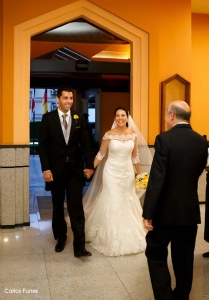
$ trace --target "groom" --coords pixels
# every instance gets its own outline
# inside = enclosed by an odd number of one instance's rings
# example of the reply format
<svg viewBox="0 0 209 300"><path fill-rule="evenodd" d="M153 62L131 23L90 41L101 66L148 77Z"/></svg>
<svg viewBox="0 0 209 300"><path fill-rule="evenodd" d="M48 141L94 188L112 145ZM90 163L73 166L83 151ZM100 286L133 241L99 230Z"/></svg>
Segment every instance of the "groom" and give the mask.
<svg viewBox="0 0 209 300"><path fill-rule="evenodd" d="M85 224L82 200L82 194L84 182L84 174L88 179L93 175L93 156L88 132L86 126L86 121L83 114L71 110L73 102L73 90L67 86L61 86L57 91L57 97L58 109L48 113L44 114L41 122L39 138L39 154L43 173L43 177L46 183L46 190L51 190L53 207L52 226L54 237L57 242L55 249L56 253L64 250L67 234L67 228L64 216L64 201L66 196L68 211L74 236L73 244L75 257L87 256L91 256L90 252L86 251L85 246L85 237L84 228Z"/></svg>
<svg viewBox="0 0 209 300"><path fill-rule="evenodd" d="M191 113L190 109L186 102L182 101L175 101L170 103L167 109L165 119L169 130L157 136L155 143L155 152L151 169L148 187L146 192L143 210L144 225L148 232L146 238L147 244L146 253L152 286L155 298L158 300L188 300L192 285L194 252L197 229L197 226L200 222L200 213L197 190L198 180L205 167L207 160L207 140L193 130L189 124ZM168 252L167 248L169 243L171 243L171 254L174 272L176 280L176 286L174 290L171 289L171 279L167 263L167 258Z"/></svg>

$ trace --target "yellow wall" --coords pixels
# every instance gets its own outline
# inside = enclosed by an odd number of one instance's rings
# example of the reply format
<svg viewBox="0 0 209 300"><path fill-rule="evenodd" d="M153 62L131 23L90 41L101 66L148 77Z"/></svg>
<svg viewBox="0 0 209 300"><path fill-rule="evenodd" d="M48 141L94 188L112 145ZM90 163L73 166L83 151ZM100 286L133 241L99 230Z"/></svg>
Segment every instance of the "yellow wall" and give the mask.
<svg viewBox="0 0 209 300"><path fill-rule="evenodd" d="M177 73L189 81L191 80L191 15L190 0L173 0L169 1L163 0L154 0L150 1L138 0L121 1L119 6L118 1L106 0L95 0L91 2L149 33L149 140L149 144L153 144L156 134L158 134L160 129L160 103L159 86L161 81ZM12 107L14 74L13 70L14 44L14 26L35 17L73 2L72 0L44 0L44 6L42 0L31 1L23 0L2 0L4 5L3 32L3 71L2 75L4 79L2 92L3 98L2 108L4 112L0 114L0 119L2 130L2 137L0 137L0 143L6 144L13 143L13 125L7 117L14 112Z"/></svg>
<svg viewBox="0 0 209 300"><path fill-rule="evenodd" d="M159 72L158 77L159 83L171 77L176 74L178 74L185 79L191 83L191 51L192 53L191 44L191 1L175 0L177 1L160 1L159 18L159 58L158 56L159 64ZM164 114L160 108L159 114L164 121ZM159 90L159 100L161 104L161 98L162 96ZM154 110L152 110L150 116L154 114ZM172 99L175 100L182 100L180 99ZM149 121L152 122L152 117ZM151 130L151 135L153 132Z"/></svg>
<svg viewBox="0 0 209 300"><path fill-rule="evenodd" d="M159 80L163 81L177 73L188 81L191 81L191 16L191 5L190 0L176 0L172 1L160 1L160 9L159 18L160 22L159 31Z"/></svg>
<svg viewBox="0 0 209 300"><path fill-rule="evenodd" d="M119 6L117 1L107 0L101 1L95 0L90 2L92 2L107 10L116 15L149 33L149 134L148 143L152 145L154 143L155 137L159 132L160 128L160 118L159 113L160 109L159 94L159 8L160 10L159 3L163 3L162 8L164 5L165 0L155 0L149 1L139 0L121 1ZM175 0L171 0L175 4ZM182 0L183 2L186 0Z"/></svg>
<svg viewBox="0 0 209 300"><path fill-rule="evenodd" d="M206 134L209 141L209 115L208 117L209 109L209 15L199 14L192 14L192 84L191 88L192 94L192 125L194 130L198 131L201 135Z"/></svg>

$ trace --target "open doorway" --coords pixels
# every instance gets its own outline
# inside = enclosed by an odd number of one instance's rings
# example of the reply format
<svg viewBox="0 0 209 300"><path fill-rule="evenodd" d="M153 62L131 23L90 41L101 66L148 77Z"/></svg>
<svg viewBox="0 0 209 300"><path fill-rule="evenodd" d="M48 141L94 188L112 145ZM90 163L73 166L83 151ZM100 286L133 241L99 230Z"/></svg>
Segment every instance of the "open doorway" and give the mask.
<svg viewBox="0 0 209 300"><path fill-rule="evenodd" d="M30 174L36 173L35 179L39 182L39 189L33 181L34 176L30 176L30 191L35 198L48 198L48 192L45 197L44 183L42 177L38 179L38 168L40 171L40 163L36 156L38 153L38 137L41 119L43 114L51 111L57 108L56 101L56 88L60 85L64 84L69 85L75 90L73 108L84 113L94 155L96 155L99 148L101 137L98 133L100 131L100 124L102 120L100 117L99 105L95 106L95 97L96 93L108 93L108 102L115 103L115 107L122 104L118 102L118 97L115 97L115 93L126 93L130 99L130 43L123 39L87 21L83 18L79 18L61 26L54 28L37 35L31 36L31 78L30 82L31 86L30 123ZM130 101L128 98L127 103L127 109L130 110ZM86 180L85 192L89 184L90 180ZM50 88L40 89L40 87L52 87ZM96 126L96 118L99 119ZM103 98L100 96L99 101Z"/></svg>
<svg viewBox="0 0 209 300"><path fill-rule="evenodd" d="M118 35L129 42L131 46L131 65L132 65L130 77L130 110L139 127L146 139L148 132L148 34L142 30L115 16L91 3L84 1L78 1L53 11L53 13L47 13L18 25L15 28L14 49L15 53L14 60L14 75L15 79L14 86L14 141L15 144L29 143L29 132L28 124L28 88L30 85L28 75L30 71L30 41L31 37L40 33L69 22L81 16L93 23L98 24L104 29ZM23 67L19 68L20 64ZM143 107L142 105L143 98Z"/></svg>

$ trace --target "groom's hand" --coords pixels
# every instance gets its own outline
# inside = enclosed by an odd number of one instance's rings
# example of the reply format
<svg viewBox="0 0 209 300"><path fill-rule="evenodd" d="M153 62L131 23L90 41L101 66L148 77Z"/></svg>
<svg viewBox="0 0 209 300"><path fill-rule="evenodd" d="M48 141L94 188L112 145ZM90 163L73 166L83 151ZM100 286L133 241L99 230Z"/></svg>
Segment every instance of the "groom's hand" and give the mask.
<svg viewBox="0 0 209 300"><path fill-rule="evenodd" d="M94 171L93 169L85 169L83 170L84 174L87 178L88 179L93 175Z"/></svg>
<svg viewBox="0 0 209 300"><path fill-rule="evenodd" d="M46 182L49 182L53 181L53 176L50 170L45 171L43 173L43 177Z"/></svg>
<svg viewBox="0 0 209 300"><path fill-rule="evenodd" d="M149 231L152 231L152 229L153 231L152 220L143 219L144 228Z"/></svg>

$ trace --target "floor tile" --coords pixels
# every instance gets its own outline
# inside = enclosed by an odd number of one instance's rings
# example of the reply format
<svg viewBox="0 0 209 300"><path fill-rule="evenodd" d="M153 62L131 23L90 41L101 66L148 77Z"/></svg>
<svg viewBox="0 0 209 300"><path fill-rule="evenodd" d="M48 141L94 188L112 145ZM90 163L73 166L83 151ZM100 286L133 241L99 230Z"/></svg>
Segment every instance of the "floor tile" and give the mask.
<svg viewBox="0 0 209 300"><path fill-rule="evenodd" d="M36 299L43 300L51 300L51 296L50 292L48 279L41 279L43 280L38 279L28 280L23 279L20 281L13 281L11 282L10 280L6 281L0 283L0 299L3 300L32 300Z"/></svg>
<svg viewBox="0 0 209 300"><path fill-rule="evenodd" d="M21 233L23 232L17 232L11 234L7 233L3 234L2 235L0 239L0 255L23 254L21 255L28 254L42 254L43 250L41 244L41 236L39 235L25 235Z"/></svg>
<svg viewBox="0 0 209 300"><path fill-rule="evenodd" d="M75 258L73 251L73 235L70 227L68 227L68 237L64 251L60 253L56 253L54 249L56 242L53 237L51 219L44 221L40 220L36 197L37 195L46 196L50 195L50 192L45 192L40 165L36 165L39 160L38 156L30 158L32 164L30 195L30 226L20 227L12 229L0 229L0 300L36 299L51 300L154 300L145 253L115 257L107 257L93 249L87 242L86 249L92 252L92 257L86 258ZM190 300L204 300L209 299L209 259L201 257L203 253L209 251L209 243L204 241L204 232L205 204L201 204L200 208L202 220L202 224L198 225L198 231L194 259L194 277ZM175 281L169 247L168 264L171 275L172 287L175 287ZM22 293L6 293L4 288L13 289L20 289ZM38 293L24 293L23 288L38 290ZM204 188L201 187L201 197L204 198Z"/></svg>
<svg viewBox="0 0 209 300"><path fill-rule="evenodd" d="M90 274L87 276L72 276L58 279L54 278L49 278L51 292L52 296L52 300L58 300L56 299L65 300L70 300L68 299L75 300L131 300L131 298L116 274L105 274L105 270L103 274L98 275L94 274Z"/></svg>
<svg viewBox="0 0 209 300"><path fill-rule="evenodd" d="M45 257L41 254L36 254L32 255L1 255L0 258L0 282L8 281L12 284L13 281L22 280L36 280L47 279L46 268L44 258Z"/></svg>
<svg viewBox="0 0 209 300"><path fill-rule="evenodd" d="M64 251L60 253L49 254L45 254L45 259L47 271L48 278L57 277L55 278L62 277L68 277L77 276L84 277L99 276L103 274L110 275L116 274L112 267L108 261L105 257L97 257L93 256L91 257L75 258L73 254L73 249L70 253L64 253Z"/></svg>
<svg viewBox="0 0 209 300"><path fill-rule="evenodd" d="M199 300L197 299L204 300L208 300L209 298L209 286L208 282L209 276L209 265L208 266L200 268L195 267L194 269L194 273L193 284L191 293L190 298L190 300ZM209 264L209 260L208 263Z"/></svg>
<svg viewBox="0 0 209 300"><path fill-rule="evenodd" d="M138 271L130 272L127 274L123 273L118 275L121 281L133 300L154 300L149 274L147 267L145 268L139 268Z"/></svg>
<svg viewBox="0 0 209 300"><path fill-rule="evenodd" d="M142 269L146 269L147 271L147 261L144 252L138 254L128 255L117 257L109 257L107 258L110 263L115 271L117 273L121 274L125 273L126 274L132 272L138 271Z"/></svg>

